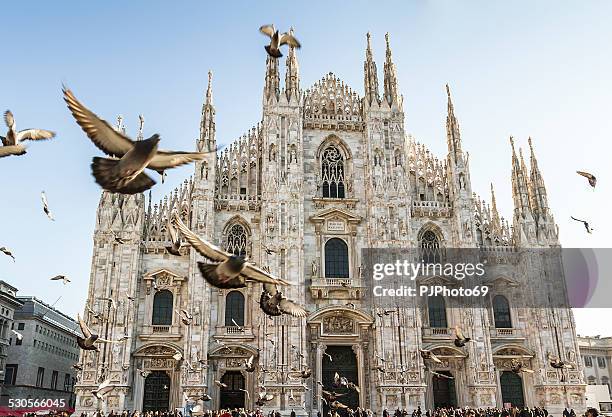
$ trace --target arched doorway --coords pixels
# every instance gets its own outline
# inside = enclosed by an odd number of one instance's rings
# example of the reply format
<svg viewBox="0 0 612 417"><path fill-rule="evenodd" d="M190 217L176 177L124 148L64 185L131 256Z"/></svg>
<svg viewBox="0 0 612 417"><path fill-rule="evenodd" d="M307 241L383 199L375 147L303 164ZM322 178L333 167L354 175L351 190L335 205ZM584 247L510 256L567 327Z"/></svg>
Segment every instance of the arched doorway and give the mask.
<svg viewBox="0 0 612 417"><path fill-rule="evenodd" d="M523 382L520 376L510 371L503 371L500 376L500 381L503 404L510 403L512 407L516 406L520 407L524 406Z"/></svg>
<svg viewBox="0 0 612 417"><path fill-rule="evenodd" d="M227 388L220 387L220 408L224 409L245 408L245 395L244 391L240 391L241 389L245 389L245 379L240 371L228 371L222 376L221 382L227 385Z"/></svg>
<svg viewBox="0 0 612 417"><path fill-rule="evenodd" d="M328 356L324 355L322 359L322 379L323 389L327 391L333 391L339 394L348 394L342 396L339 401L355 411L359 405L359 394L344 387L338 388L332 386L336 372L340 375L346 377L348 381L359 385L357 359L356 355L351 346L328 346L325 353L331 356L331 361ZM329 409L327 404L323 402L323 415L327 415Z"/></svg>
<svg viewBox="0 0 612 417"><path fill-rule="evenodd" d="M153 371L145 378L144 387L143 404L142 411L167 411L169 408L169 397L171 380L168 374L163 371Z"/></svg>
<svg viewBox="0 0 612 417"><path fill-rule="evenodd" d="M447 378L437 375L432 375L432 387L434 408L443 407L453 407L457 406L455 385L452 373L448 371L437 371L437 373L449 377Z"/></svg>

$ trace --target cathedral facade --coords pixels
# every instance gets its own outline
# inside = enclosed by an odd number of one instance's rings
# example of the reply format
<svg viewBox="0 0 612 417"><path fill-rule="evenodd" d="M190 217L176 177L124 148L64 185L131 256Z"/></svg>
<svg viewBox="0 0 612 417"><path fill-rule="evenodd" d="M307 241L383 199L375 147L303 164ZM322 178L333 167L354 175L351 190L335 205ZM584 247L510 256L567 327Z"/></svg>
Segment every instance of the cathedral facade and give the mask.
<svg viewBox="0 0 612 417"><path fill-rule="evenodd" d="M544 182L531 147L530 169L512 142L511 175L514 204L512 224L500 217L492 188L490 205L472 193L469 164L448 86L447 155L440 160L405 131L402 99L387 35L382 94L368 34L362 96L330 72L306 91L301 88L296 51L288 50L283 89L278 59L267 58L261 121L232 144L196 163L194 174L156 205L142 195L129 196L103 192L98 208L85 321L105 339L127 338L123 343L100 344L100 352L81 352L76 411L173 409L199 404L206 408L239 407L254 408L260 391L275 395L263 408L312 415L328 409L320 394L338 370L361 388L341 399L347 405L375 410L453 405L481 407L512 405L544 406L553 413L567 406L579 410L584 403L584 382L571 309L518 307L511 302L526 280L542 272L537 258L520 257L524 249L558 247L558 230L548 206ZM392 312L365 305L362 248L421 248L473 248L499 264L494 289L480 307L452 308L452 301L437 296ZM260 284L230 291L210 287L201 276L195 263L203 259L186 244L179 257L169 254L168 218L175 212L198 235L295 283L284 290L287 297L308 308L308 318L266 317L259 308ZM210 72L196 149L211 152L218 148ZM453 346L453 326L459 326L474 340L462 348ZM574 369L558 371L549 365L550 354L577 364ZM100 401L90 391L108 379L116 388ZM442 362L428 365L436 374L426 370L418 350L431 350ZM511 373L511 364L518 361L535 373ZM178 312L184 308L194 316L191 325L182 324ZM244 362L254 355L257 370L247 373ZM312 369L312 376L302 379L301 370ZM198 399L206 393L212 400L205 402Z"/></svg>

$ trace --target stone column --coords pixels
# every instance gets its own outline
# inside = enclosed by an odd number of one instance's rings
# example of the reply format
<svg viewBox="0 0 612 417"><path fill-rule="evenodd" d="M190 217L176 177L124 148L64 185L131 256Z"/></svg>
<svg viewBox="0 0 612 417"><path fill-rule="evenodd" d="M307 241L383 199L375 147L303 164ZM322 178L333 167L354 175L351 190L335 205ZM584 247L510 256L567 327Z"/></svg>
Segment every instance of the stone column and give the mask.
<svg viewBox="0 0 612 417"><path fill-rule="evenodd" d="M364 363L363 352L362 348L360 344L355 344L351 346L353 351L356 355L357 359L358 381L358 385L360 388L363 387L365 388L365 373L363 369ZM365 402L364 398L366 394L366 389L362 389L359 395L359 404L362 409L365 407Z"/></svg>
<svg viewBox="0 0 612 417"><path fill-rule="evenodd" d="M318 342L316 352L316 361L315 365L316 369L316 375L317 381L314 381L313 386L313 390L315 390L316 400L316 404L317 411L322 411L321 397L322 393L322 387L316 382L322 379L322 361L323 353L326 349L327 346Z"/></svg>
<svg viewBox="0 0 612 417"><path fill-rule="evenodd" d="M143 378L136 372L134 377L133 386L133 410L142 410L143 399L144 391L144 386L145 378Z"/></svg>

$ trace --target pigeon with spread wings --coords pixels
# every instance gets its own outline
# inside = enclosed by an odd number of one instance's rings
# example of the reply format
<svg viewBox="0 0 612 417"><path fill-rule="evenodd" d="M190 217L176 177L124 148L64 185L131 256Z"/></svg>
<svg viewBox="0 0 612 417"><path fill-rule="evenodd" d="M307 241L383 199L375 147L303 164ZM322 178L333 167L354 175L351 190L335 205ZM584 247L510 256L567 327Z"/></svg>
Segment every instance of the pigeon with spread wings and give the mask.
<svg viewBox="0 0 612 417"><path fill-rule="evenodd" d="M163 176L165 170L205 158L206 152L179 152L158 150L159 135L156 134L145 140L135 141L113 128L105 121L92 112L79 102L70 90L64 87L64 99L76 121L93 143L101 150L112 158L93 157L92 171L97 183L108 191L126 194L133 194L142 192L152 187L156 182L144 173L145 168L153 170Z"/></svg>
<svg viewBox="0 0 612 417"><path fill-rule="evenodd" d="M596 176L588 172L580 171L576 171L577 173L578 174L588 179L589 185L593 188L595 188L597 181Z"/></svg>
<svg viewBox="0 0 612 417"><path fill-rule="evenodd" d="M77 317L83 337L77 336L77 343L80 348L84 350L91 350L100 351L96 343L117 343L122 340L115 341L107 340L99 338L99 335L94 333L81 318L79 314Z"/></svg>
<svg viewBox="0 0 612 417"><path fill-rule="evenodd" d="M18 156L26 153L26 147L20 143L26 140L42 140L54 138L55 133L51 131L39 129L28 129L17 131L14 117L11 111L7 110L4 114L4 119L8 129L5 137L0 135L0 140L3 146L0 147L0 158L13 155Z"/></svg>
<svg viewBox="0 0 612 417"><path fill-rule="evenodd" d="M270 41L269 45L265 45L265 49L270 56L274 58L279 58L283 56L280 50L280 46L287 44L292 47L300 49L301 45L297 39L293 36L293 32L292 28L288 33L284 33L280 34L278 30L275 29L274 25L264 25L259 28L261 33L269 37Z"/></svg>
<svg viewBox="0 0 612 417"><path fill-rule="evenodd" d="M1 252L7 256L11 257L13 260L14 263L15 261L15 257L9 249L5 247L0 247L0 252Z"/></svg>
<svg viewBox="0 0 612 417"><path fill-rule="evenodd" d="M459 326L455 326L455 332L456 336L454 340L454 345L458 347L464 347L467 342L471 341L471 337L465 337L462 332L461 328Z"/></svg>
<svg viewBox="0 0 612 417"><path fill-rule="evenodd" d="M244 258L236 256L224 251L211 243L200 238L194 233L175 215L173 222L191 246L200 254L214 263L210 263L198 262L198 267L202 275L208 283L218 288L226 289L233 288L242 288L246 287L246 281L257 281L265 283L280 285L289 285L288 281L278 278L246 261Z"/></svg>
<svg viewBox="0 0 612 417"><path fill-rule="evenodd" d="M579 222L583 224L587 232L587 233L591 234L594 229L589 225L588 221L578 219L572 216L570 216L572 220Z"/></svg>
<svg viewBox="0 0 612 417"><path fill-rule="evenodd" d="M262 293L260 299L260 307L265 314L269 316L279 316L284 313L297 317L305 317L309 314L305 309L294 302L284 297L282 292L278 291L276 285L264 283Z"/></svg>

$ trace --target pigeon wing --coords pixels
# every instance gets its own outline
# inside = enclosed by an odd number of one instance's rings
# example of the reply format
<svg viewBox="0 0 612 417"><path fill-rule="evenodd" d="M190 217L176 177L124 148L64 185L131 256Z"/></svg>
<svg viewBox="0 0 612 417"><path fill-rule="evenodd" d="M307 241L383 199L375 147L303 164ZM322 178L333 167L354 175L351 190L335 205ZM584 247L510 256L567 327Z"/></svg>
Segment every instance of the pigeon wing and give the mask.
<svg viewBox="0 0 612 417"><path fill-rule="evenodd" d="M279 45L282 45L287 44L292 47L296 48L300 48L302 46L301 45L297 39L292 35L288 33L284 33L280 36L279 41Z"/></svg>
<svg viewBox="0 0 612 417"><path fill-rule="evenodd" d="M92 333L88 326L87 325L82 319L79 314L78 316L77 314L77 318L82 332L85 338L87 339L91 337Z"/></svg>
<svg viewBox="0 0 612 417"><path fill-rule="evenodd" d="M56 134L52 131L40 129L26 129L17 133L16 138L17 141L32 140L44 140L53 138Z"/></svg>
<svg viewBox="0 0 612 417"><path fill-rule="evenodd" d="M110 126L105 120L101 119L79 102L69 89L64 88L64 98L77 123L97 147L110 156L121 157L132 149L134 145L133 141Z"/></svg>
<svg viewBox="0 0 612 417"><path fill-rule="evenodd" d="M159 151L158 151L157 152L151 161L148 165L148 168L155 170L163 170L179 166L198 160L204 159L206 153L202 152Z"/></svg>
<svg viewBox="0 0 612 417"><path fill-rule="evenodd" d="M248 262L245 262L244 267L242 273L247 279L255 281L280 285L289 285L290 283L283 279L274 277L269 273L264 270L259 268Z"/></svg>
<svg viewBox="0 0 612 417"><path fill-rule="evenodd" d="M461 340L465 339L465 338L459 326L455 326L455 330L457 338L461 339Z"/></svg>
<svg viewBox="0 0 612 417"><path fill-rule="evenodd" d="M203 256L213 261L222 262L228 259L230 255L226 252L209 242L202 240L185 225L178 217L174 217L173 221L190 245L199 253Z"/></svg>
<svg viewBox="0 0 612 417"><path fill-rule="evenodd" d="M277 294L277 289L276 285L269 283L264 283L263 286L263 290L271 296L273 296Z"/></svg>
<svg viewBox="0 0 612 417"><path fill-rule="evenodd" d="M287 299L280 300L279 306L280 310L287 314L289 314L295 317L305 317L309 314L304 308Z"/></svg>
<svg viewBox="0 0 612 417"><path fill-rule="evenodd" d="M260 27L259 31L263 34L268 36L268 37L272 38L275 32L275 30L274 25L264 25Z"/></svg>
<svg viewBox="0 0 612 417"><path fill-rule="evenodd" d="M14 125L14 117L11 111L10 110L6 110L4 114L4 119L7 126L7 127L12 128Z"/></svg>
<svg viewBox="0 0 612 417"><path fill-rule="evenodd" d="M0 158L3 157L14 155L22 155L26 153L26 148L22 145L14 145L10 146L4 146L0 147Z"/></svg>

